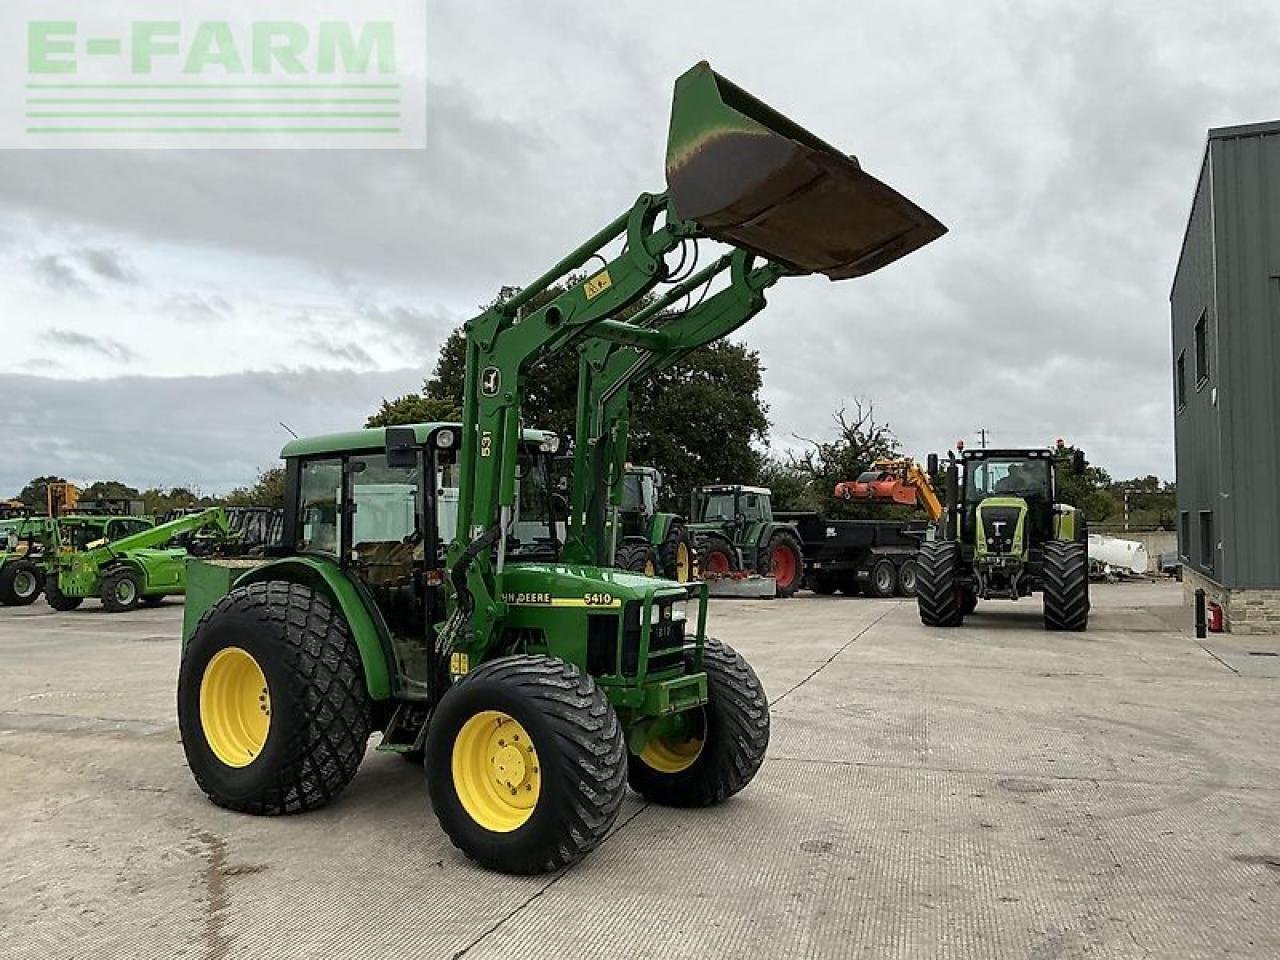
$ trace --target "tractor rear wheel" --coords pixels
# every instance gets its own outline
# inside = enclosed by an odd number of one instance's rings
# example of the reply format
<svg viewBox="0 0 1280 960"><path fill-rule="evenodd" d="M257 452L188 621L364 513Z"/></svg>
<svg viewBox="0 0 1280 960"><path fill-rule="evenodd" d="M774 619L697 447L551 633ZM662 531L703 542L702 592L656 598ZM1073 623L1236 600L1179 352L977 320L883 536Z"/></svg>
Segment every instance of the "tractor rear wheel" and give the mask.
<svg viewBox="0 0 1280 960"><path fill-rule="evenodd" d="M7 606L27 606L34 602L41 594L43 576L38 565L28 560L17 560L4 563L0 570L0 604Z"/></svg>
<svg viewBox="0 0 1280 960"><path fill-rule="evenodd" d="M753 778L763 762L770 735L770 707L759 679L744 659L729 646L709 637L703 651L703 667L708 679L708 704L684 713L688 724L680 736L650 738L639 755L628 755L630 786L653 802L676 807L703 807L717 804L743 789ZM691 655L685 662L692 669Z"/></svg>
<svg viewBox="0 0 1280 960"><path fill-rule="evenodd" d="M698 542L698 551L701 573L704 577L709 574L720 575L731 573L739 569L735 551L730 541L720 534L710 533L700 538Z"/></svg>
<svg viewBox="0 0 1280 960"><path fill-rule="evenodd" d="M46 601L50 607L59 612L67 612L78 608L83 602L83 598L67 596L59 589L57 574L48 574L45 581L45 593Z"/></svg>
<svg viewBox="0 0 1280 960"><path fill-rule="evenodd" d="M1044 546L1043 579L1044 624L1047 630L1082 631L1086 629L1090 607L1087 547L1083 542L1051 541Z"/></svg>
<svg viewBox="0 0 1280 960"><path fill-rule="evenodd" d="M540 655L504 657L481 665L445 693L430 723L426 753L426 770L432 805L443 829L457 848L482 866L507 873L530 874L559 870L582 858L602 840L618 816L625 793L626 753L621 725L611 704L592 678L570 663Z"/></svg>
<svg viewBox="0 0 1280 960"><path fill-rule="evenodd" d="M636 541L621 544L616 550L614 566L619 569L655 577L663 575L659 572L659 562L657 553L652 546L647 543Z"/></svg>
<svg viewBox="0 0 1280 960"><path fill-rule="evenodd" d="M784 598L793 596L799 588L803 579L804 571L803 557L801 543L794 533L787 530L779 530L771 536L766 546L761 565L765 568L761 572L771 574L775 580L777 597Z"/></svg>
<svg viewBox="0 0 1280 960"><path fill-rule="evenodd" d="M822 595L831 595L835 593L839 586L839 581L837 577L829 573L815 573L809 579L810 588L816 593Z"/></svg>
<svg viewBox="0 0 1280 960"><path fill-rule="evenodd" d="M126 567L121 567L106 574L103 578L100 590L100 598L104 608L111 612L128 612L139 605L141 590L140 577L136 570Z"/></svg>
<svg viewBox="0 0 1280 960"><path fill-rule="evenodd" d="M869 596L880 598L888 598L893 596L897 587L898 573L892 561L887 558L881 558L872 565L866 583L866 591Z"/></svg>
<svg viewBox="0 0 1280 960"><path fill-rule="evenodd" d="M897 594L907 598L915 597L917 588L917 571L915 561L907 559L897 570Z"/></svg>
<svg viewBox="0 0 1280 960"><path fill-rule="evenodd" d="M183 655L178 684L178 717L184 751L197 784L216 805L247 813L272 816L321 808L340 794L353 777L365 753L371 730L371 707L359 652L344 618L326 596L304 585L270 580L233 589L201 618Z"/></svg>
<svg viewBox="0 0 1280 960"><path fill-rule="evenodd" d="M964 590L959 582L961 547L956 541L933 541L923 544L916 558L916 598L921 622L930 627L955 627L962 623L964 615L962 606Z"/></svg>
<svg viewBox="0 0 1280 960"><path fill-rule="evenodd" d="M678 521L672 521L666 537L658 549L663 574L666 578L681 583L688 583L693 578L693 547L691 538L685 525Z"/></svg>

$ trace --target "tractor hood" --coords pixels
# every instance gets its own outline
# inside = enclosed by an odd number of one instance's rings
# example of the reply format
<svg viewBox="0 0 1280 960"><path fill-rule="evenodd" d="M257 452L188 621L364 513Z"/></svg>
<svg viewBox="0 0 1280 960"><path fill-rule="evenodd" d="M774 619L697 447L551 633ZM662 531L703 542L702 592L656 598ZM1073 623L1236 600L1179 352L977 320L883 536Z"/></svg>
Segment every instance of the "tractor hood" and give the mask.
<svg viewBox="0 0 1280 960"><path fill-rule="evenodd" d="M1028 506L1025 499L1014 496L996 496L983 499L976 507L977 527L976 548L978 556L1021 556L1024 551Z"/></svg>
<svg viewBox="0 0 1280 960"><path fill-rule="evenodd" d="M502 598L506 603L519 606L575 607L616 607L629 600L643 600L651 594L665 597L684 598L688 596L687 589L671 581L609 568L549 563L514 563L507 566L502 576Z"/></svg>

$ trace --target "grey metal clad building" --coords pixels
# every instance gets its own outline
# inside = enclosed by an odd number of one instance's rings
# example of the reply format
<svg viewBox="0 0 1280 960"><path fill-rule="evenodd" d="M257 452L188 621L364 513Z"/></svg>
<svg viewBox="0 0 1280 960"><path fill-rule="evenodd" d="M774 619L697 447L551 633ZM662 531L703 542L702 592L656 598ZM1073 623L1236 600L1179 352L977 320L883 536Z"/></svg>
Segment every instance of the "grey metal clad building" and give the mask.
<svg viewBox="0 0 1280 960"><path fill-rule="evenodd" d="M1222 591L1275 590L1280 603L1280 121L1210 130L1171 294L1173 379L1180 552L1185 566ZM1230 617L1242 626L1245 612L1240 603Z"/></svg>

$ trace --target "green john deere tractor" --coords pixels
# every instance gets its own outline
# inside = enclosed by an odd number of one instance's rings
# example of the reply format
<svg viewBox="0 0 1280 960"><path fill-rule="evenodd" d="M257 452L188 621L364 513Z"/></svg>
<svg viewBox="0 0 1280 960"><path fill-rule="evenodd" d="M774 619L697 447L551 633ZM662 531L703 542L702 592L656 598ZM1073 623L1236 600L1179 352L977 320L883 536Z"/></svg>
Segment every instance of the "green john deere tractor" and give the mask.
<svg viewBox="0 0 1280 960"><path fill-rule="evenodd" d="M222 508L211 508L154 526L149 519L126 516L75 516L59 518L55 528L56 550L51 559L45 583L46 600L55 610L66 611L78 608L85 598L98 597L109 612L125 612L141 605L156 606L166 597L185 593L185 548L165 546L171 539L191 530L226 529L226 519Z"/></svg>
<svg viewBox="0 0 1280 960"><path fill-rule="evenodd" d="M683 516L658 510L658 503L663 485L663 475L655 467L627 465L624 470L621 500L615 513L616 533L615 565L619 568L652 576L662 576L680 583L687 583L694 577L694 553L692 539Z"/></svg>
<svg viewBox="0 0 1280 960"><path fill-rule="evenodd" d="M804 577L802 542L795 525L773 519L770 489L736 485L715 485L697 488L692 497L690 529L696 539L702 574L713 575L742 571L775 577L777 597L790 597L800 588Z"/></svg>
<svg viewBox="0 0 1280 960"><path fill-rule="evenodd" d="M0 521L0 606L26 606L34 602L42 593L46 572L46 559L51 549L55 520L47 517L23 516Z"/></svg>
<svg viewBox="0 0 1280 960"><path fill-rule="evenodd" d="M634 205L510 299L467 323L462 424L426 423L295 441L285 447L286 505L284 548L265 563L192 560L177 708L184 747L194 778L215 804L253 814L293 813L321 807L342 792L355 774L372 732L381 731L380 749L424 760L432 805L446 834L467 855L486 867L518 874L557 870L577 860L602 841L619 814L627 783L656 803L689 807L716 805L747 786L762 764L769 734L769 704L752 668L729 645L705 636L705 603L691 616L687 602L706 588L614 569L613 515L623 501L631 385L736 330L765 307L764 290L784 276L821 272L835 280L861 276L911 252L945 232L933 218L868 174L853 161L700 64L677 80L667 155L667 193L640 195ZM548 479L559 437L522 427L528 379L539 360L572 349L580 359L571 487L566 500ZM706 239L731 248L683 277L673 272ZM530 300L595 260L594 273L536 309Z"/></svg>
<svg viewBox="0 0 1280 960"><path fill-rule="evenodd" d="M1083 469L1081 455L1069 456L1048 448L964 450L958 462L953 456L945 469L946 510L939 522L936 538L923 544L917 556L917 602L922 623L937 627L959 626L980 600L1017 599L1042 592L1045 629L1085 631L1090 610L1086 524L1082 511L1057 501L1059 471Z"/></svg>

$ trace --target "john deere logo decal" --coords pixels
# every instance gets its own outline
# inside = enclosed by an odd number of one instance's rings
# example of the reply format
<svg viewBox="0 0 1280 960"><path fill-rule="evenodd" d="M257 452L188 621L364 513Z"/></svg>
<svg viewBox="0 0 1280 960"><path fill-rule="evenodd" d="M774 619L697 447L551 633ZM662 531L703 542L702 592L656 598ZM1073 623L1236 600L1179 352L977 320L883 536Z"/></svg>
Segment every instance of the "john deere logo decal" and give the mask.
<svg viewBox="0 0 1280 960"><path fill-rule="evenodd" d="M501 386L501 375L500 370L496 367L492 366L485 369L481 375L481 390L483 395L491 397L497 395Z"/></svg>

